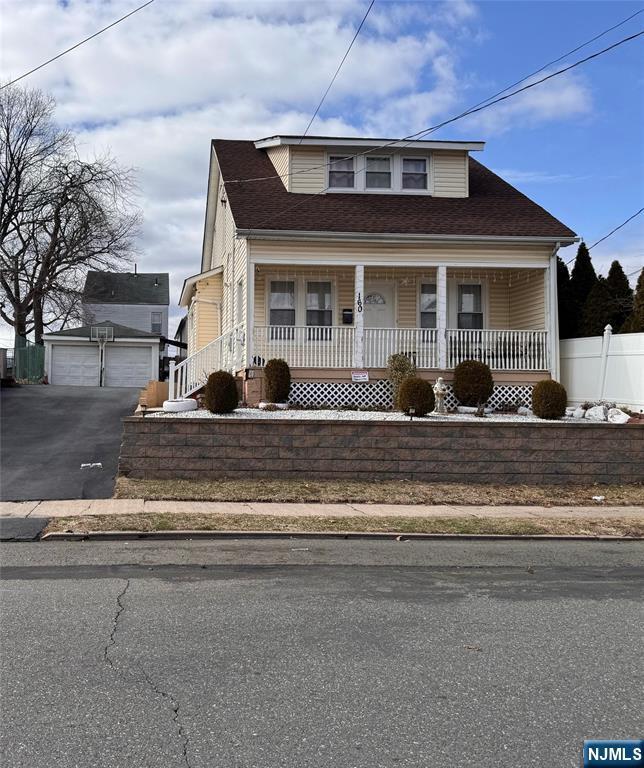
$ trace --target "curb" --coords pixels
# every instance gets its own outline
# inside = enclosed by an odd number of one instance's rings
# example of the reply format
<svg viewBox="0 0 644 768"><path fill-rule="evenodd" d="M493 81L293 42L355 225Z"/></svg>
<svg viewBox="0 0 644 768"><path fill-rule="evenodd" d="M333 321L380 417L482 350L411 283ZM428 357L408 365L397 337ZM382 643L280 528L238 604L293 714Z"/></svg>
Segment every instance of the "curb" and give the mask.
<svg viewBox="0 0 644 768"><path fill-rule="evenodd" d="M298 538L350 540L355 539L404 541L409 540L453 540L550 541L626 542L637 541L644 541L644 537L576 535L464 534L371 532L316 532L294 531L290 532L276 531L196 531L119 531L81 532L54 532L43 535L40 541L108 541L149 539L164 540L188 540L192 539L209 540L246 538L251 539L287 539Z"/></svg>

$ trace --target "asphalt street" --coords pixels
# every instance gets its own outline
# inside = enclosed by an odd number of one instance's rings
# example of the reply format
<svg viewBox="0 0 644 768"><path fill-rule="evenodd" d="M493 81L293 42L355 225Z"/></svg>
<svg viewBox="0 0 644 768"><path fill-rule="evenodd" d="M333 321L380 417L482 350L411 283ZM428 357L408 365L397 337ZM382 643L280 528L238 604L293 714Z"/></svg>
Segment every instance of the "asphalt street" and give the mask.
<svg viewBox="0 0 644 768"><path fill-rule="evenodd" d="M0 499L7 501L49 499L106 498L112 497L122 433L121 419L133 412L140 390L131 388L110 388L26 385L20 387L0 390ZM101 463L101 468L81 469L81 464Z"/></svg>
<svg viewBox="0 0 644 768"><path fill-rule="evenodd" d="M193 768L384 768L443 766L578 768L584 738L637 738L643 733L644 542L391 542L287 540L275 541L20 543L1 545L2 743L3 764L11 768L166 768L185 766Z"/></svg>

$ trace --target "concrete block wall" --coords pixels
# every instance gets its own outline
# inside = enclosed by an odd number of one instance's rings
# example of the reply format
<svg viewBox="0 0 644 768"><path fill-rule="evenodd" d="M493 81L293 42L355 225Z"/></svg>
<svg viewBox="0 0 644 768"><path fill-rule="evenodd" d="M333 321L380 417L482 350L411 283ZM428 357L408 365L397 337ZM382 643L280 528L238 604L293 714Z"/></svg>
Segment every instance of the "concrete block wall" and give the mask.
<svg viewBox="0 0 644 768"><path fill-rule="evenodd" d="M395 422L272 420L126 417L118 472L133 478L216 479L226 477L258 477L311 479L408 479L439 482L539 483L642 482L644 462L644 425L527 423L523 424L435 422L427 420Z"/></svg>

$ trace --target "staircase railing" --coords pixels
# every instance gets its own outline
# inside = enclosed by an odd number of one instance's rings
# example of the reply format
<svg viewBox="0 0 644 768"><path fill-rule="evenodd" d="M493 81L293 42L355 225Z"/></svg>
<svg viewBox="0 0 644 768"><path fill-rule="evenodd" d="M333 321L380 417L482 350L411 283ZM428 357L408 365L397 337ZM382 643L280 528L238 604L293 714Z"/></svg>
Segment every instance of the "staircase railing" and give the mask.
<svg viewBox="0 0 644 768"><path fill-rule="evenodd" d="M179 363L170 362L169 377L169 399L180 399L188 396L204 386L211 372L223 369L233 374L244 367L246 340L245 326L239 325L215 339Z"/></svg>

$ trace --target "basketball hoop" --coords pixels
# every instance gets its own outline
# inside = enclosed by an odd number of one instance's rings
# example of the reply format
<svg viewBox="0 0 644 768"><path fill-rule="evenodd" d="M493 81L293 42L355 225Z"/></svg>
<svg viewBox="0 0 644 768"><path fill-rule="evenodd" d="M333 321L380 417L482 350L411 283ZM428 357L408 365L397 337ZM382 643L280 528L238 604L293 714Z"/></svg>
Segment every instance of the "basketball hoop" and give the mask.
<svg viewBox="0 0 644 768"><path fill-rule="evenodd" d="M90 331L90 341L101 342L114 341L114 328L110 326L91 326Z"/></svg>

